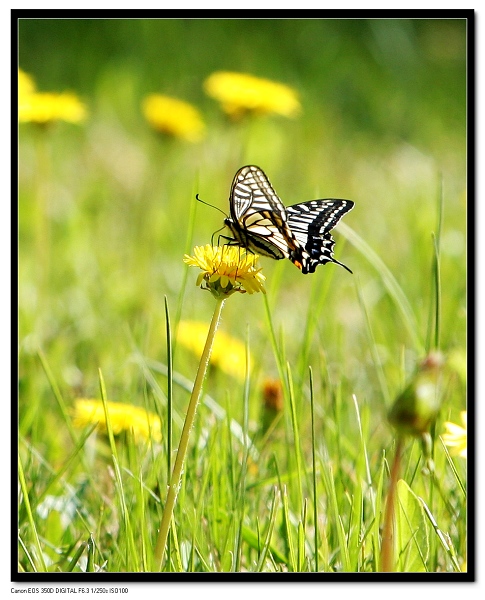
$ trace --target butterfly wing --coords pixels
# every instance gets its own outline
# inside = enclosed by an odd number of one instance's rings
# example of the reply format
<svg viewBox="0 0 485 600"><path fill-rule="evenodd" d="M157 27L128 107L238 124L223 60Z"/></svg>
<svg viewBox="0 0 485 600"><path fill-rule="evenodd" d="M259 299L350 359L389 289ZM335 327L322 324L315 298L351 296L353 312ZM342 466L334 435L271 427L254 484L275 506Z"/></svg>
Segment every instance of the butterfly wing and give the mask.
<svg viewBox="0 0 485 600"><path fill-rule="evenodd" d="M313 273L318 265L333 262L342 266L351 272L349 268L333 258L334 241L330 233L344 215L353 208L354 204L351 200L334 199L316 200L285 207L273 188L264 172L258 166L248 165L238 170L232 183L229 201L231 218L225 219L225 224L229 227L235 238L232 243L238 244L254 252L276 259L289 258L304 274Z"/></svg>
<svg viewBox="0 0 485 600"><path fill-rule="evenodd" d="M298 243L287 223L288 219L285 206L276 193L264 172L259 167L251 165L240 168L233 179L229 200L231 217L225 220L225 224L229 227L234 236L236 243L254 252L276 259L289 258L291 252L296 251Z"/></svg>
<svg viewBox="0 0 485 600"><path fill-rule="evenodd" d="M333 258L333 248L335 243L330 233L344 215L352 209L354 205L353 201L340 199L327 199L323 200L315 200L294 205L286 208L289 226L298 243L297 247L290 254L289 258L301 269L304 274L313 273L318 265L332 262L341 265L350 272L349 268Z"/></svg>

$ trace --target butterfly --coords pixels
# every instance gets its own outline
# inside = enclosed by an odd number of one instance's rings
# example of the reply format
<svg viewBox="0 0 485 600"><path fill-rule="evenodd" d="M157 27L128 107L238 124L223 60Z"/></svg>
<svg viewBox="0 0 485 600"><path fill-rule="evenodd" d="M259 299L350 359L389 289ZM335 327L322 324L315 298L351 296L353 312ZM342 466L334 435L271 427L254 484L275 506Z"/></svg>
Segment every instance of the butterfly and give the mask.
<svg viewBox="0 0 485 600"><path fill-rule="evenodd" d="M229 244L242 246L252 252L278 260L288 258L305 274L314 272L318 265L333 262L352 272L347 266L333 258L333 248L335 243L330 233L344 215L353 208L354 202L342 199L322 199L305 202L286 207L276 193L262 169L254 165L247 165L238 170L232 183L229 200L230 206L230 216L223 221L234 237L229 239Z"/></svg>

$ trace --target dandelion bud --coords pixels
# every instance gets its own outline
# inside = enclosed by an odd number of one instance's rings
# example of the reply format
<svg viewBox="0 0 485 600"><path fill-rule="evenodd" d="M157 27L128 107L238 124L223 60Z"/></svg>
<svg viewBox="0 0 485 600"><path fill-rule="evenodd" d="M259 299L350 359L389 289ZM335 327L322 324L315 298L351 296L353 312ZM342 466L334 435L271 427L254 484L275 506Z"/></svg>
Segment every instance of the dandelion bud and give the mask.
<svg viewBox="0 0 485 600"><path fill-rule="evenodd" d="M262 428L263 432L267 431L281 412L283 409L283 391L281 381L278 379L268 379L263 383L262 396L262 416L261 414Z"/></svg>
<svg viewBox="0 0 485 600"><path fill-rule="evenodd" d="M439 410L441 402L441 377L444 360L441 354L435 352L428 355L419 365L416 372L404 390L397 398L389 413L389 419L391 423L400 433L417 436L422 436L429 428L435 419Z"/></svg>

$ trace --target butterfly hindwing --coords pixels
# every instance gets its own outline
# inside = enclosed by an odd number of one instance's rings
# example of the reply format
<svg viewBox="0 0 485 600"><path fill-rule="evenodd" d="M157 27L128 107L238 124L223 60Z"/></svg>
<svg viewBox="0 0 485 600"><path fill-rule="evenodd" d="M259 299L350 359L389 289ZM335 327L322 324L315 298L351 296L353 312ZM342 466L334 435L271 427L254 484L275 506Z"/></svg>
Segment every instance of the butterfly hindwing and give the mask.
<svg viewBox="0 0 485 600"><path fill-rule="evenodd" d="M314 272L318 265L333 262L342 266L351 272L346 266L333 258L334 241L330 233L345 213L351 210L354 204L351 200L333 199L316 200L285 207L276 193L264 172L257 166L250 165L240 168L233 179L230 195L230 218L226 218L225 222L234 236L232 243L240 245L251 251L276 259L288 258L305 274Z"/></svg>
<svg viewBox="0 0 485 600"><path fill-rule="evenodd" d="M353 201L340 199L326 199L306 202L287 207L288 225L299 243L298 248L289 256L291 260L296 259L298 263L302 265L302 273L309 273L314 272L317 266L329 262L333 262L342 266L351 272L346 266L333 258L333 248L335 243L330 233L344 215L352 209L354 205Z"/></svg>

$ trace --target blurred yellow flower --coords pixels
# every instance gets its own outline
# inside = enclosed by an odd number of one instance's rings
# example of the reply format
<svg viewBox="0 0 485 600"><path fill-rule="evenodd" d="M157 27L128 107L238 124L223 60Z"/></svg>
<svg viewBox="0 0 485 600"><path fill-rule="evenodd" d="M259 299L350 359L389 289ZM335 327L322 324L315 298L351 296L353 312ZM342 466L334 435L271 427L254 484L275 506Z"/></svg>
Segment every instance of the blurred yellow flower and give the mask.
<svg viewBox="0 0 485 600"><path fill-rule="evenodd" d="M109 420L114 434L117 435L124 431L132 432L134 438L137 442L145 440L148 441L153 440L157 442L161 440L161 424L158 416L141 408L129 404L113 402L107 402L107 407L109 416ZM95 399L86 399L80 398L75 400L73 415L73 423L75 427L83 428L89 425L97 423L100 431L107 434L106 420L103 402Z"/></svg>
<svg viewBox="0 0 485 600"><path fill-rule="evenodd" d="M20 122L27 122L46 123L58 120L62 120L74 123L78 123L84 120L88 114L85 106L75 94L67 92L62 93L46 92L37 92L35 86L34 80L30 76L19 69L18 80L18 113Z"/></svg>
<svg viewBox="0 0 485 600"><path fill-rule="evenodd" d="M246 369L246 352L245 345L239 340L234 338L222 331L218 330L215 337L211 355L210 362L226 373L240 380L244 380ZM206 342L209 329L209 323L193 321L181 321L178 326L176 338L179 343L199 357L201 356L204 346Z"/></svg>
<svg viewBox="0 0 485 600"><path fill-rule="evenodd" d="M184 101L174 98L159 94L151 94L144 99L142 105L143 113L146 119L153 128L165 134L180 138L192 142L197 142L203 138L205 133L205 125L199 111L192 105Z"/></svg>
<svg viewBox="0 0 485 600"><path fill-rule="evenodd" d="M19 104L29 95L35 92L35 84L33 78L29 75L20 69L18 69L18 84Z"/></svg>
<svg viewBox="0 0 485 600"><path fill-rule="evenodd" d="M237 119L247 113L264 114L273 113L282 115L286 117L294 117L302 110L296 91L286 85L261 78L249 74L220 71L212 74L205 80L204 85L205 92L211 97L220 102L224 111L230 116Z"/></svg>
<svg viewBox="0 0 485 600"><path fill-rule="evenodd" d="M58 120L61 120L73 123L79 123L86 119L87 113L86 107L75 94L67 92L61 93L52 93L48 92L44 93L37 92L24 97L22 104L19 104L19 122L30 122L45 123Z"/></svg>
<svg viewBox="0 0 485 600"><path fill-rule="evenodd" d="M204 285L204 289L208 289L215 297L228 296L237 291L244 293L265 292L263 284L265 277L261 272L262 269L255 266L259 256L252 253L247 253L245 249L238 246L212 246L208 244L204 246L195 246L194 251L194 256L185 255L183 261L190 266L198 266L202 271L197 278L196 285L200 286Z"/></svg>
<svg viewBox="0 0 485 600"><path fill-rule="evenodd" d="M461 411L460 416L464 427L451 422L445 422L445 426L448 431L442 435L443 442L452 449L451 453L467 459L467 411Z"/></svg>

